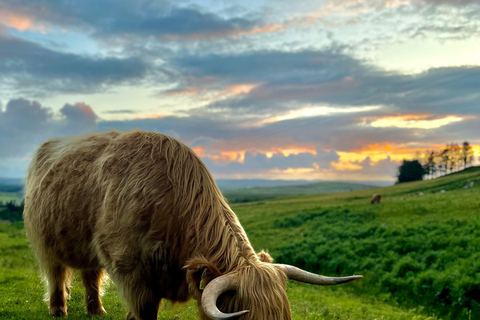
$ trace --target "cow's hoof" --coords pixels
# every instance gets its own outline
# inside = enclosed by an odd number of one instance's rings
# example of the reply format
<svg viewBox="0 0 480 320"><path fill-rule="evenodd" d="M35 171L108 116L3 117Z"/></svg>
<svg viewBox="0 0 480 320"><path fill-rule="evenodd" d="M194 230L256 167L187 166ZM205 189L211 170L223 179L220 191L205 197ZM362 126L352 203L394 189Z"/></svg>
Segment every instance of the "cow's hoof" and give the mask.
<svg viewBox="0 0 480 320"><path fill-rule="evenodd" d="M88 306L87 312L89 316L96 316L103 315L107 314L107 313L103 307L102 305L98 306Z"/></svg>
<svg viewBox="0 0 480 320"><path fill-rule="evenodd" d="M128 313L126 317L126 320L136 320L135 315L134 317L133 313L129 312Z"/></svg>
<svg viewBox="0 0 480 320"><path fill-rule="evenodd" d="M50 315L54 317L66 317L67 315L67 313L66 308L61 308L55 307L50 309Z"/></svg>

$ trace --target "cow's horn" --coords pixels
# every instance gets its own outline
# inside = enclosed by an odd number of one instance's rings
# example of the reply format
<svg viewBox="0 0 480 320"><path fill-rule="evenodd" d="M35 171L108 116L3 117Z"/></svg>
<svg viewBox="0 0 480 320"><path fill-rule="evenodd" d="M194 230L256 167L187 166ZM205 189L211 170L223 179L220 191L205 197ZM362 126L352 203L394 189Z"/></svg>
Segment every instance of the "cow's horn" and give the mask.
<svg viewBox="0 0 480 320"><path fill-rule="evenodd" d="M283 268L286 274L289 279L311 284L328 286L329 285L336 285L362 278L363 276L359 275L355 275L346 277L330 277L319 275L312 273L306 271L293 266L281 264L276 265Z"/></svg>
<svg viewBox="0 0 480 320"><path fill-rule="evenodd" d="M230 277L226 275L223 275L212 280L205 288L202 295L201 302L204 313L212 320L231 319L241 316L249 312L249 310L245 310L233 313L224 313L218 309L216 303L219 296L223 293L227 291L234 290L238 290L238 284Z"/></svg>

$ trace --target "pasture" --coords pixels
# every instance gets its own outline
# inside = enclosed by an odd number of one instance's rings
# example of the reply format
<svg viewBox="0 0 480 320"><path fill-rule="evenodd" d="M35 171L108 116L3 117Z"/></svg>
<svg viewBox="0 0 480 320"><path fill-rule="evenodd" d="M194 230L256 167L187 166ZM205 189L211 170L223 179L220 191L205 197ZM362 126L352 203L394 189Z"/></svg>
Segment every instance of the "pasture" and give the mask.
<svg viewBox="0 0 480 320"><path fill-rule="evenodd" d="M306 269L328 275L364 274L364 279L337 287L318 287L290 282L288 292L294 319L343 320L411 320L458 319L463 320L480 319L480 168L471 169L434 180L410 183L389 187L341 193L280 198L232 205L256 250L267 249L277 262L295 264ZM44 291L35 264L24 235L23 223L0 223L0 319L51 319L46 306L42 300ZM163 304L158 319L198 319L195 301L181 305ZM127 312L117 295L114 283L109 283L103 301L108 314L101 319L124 319ZM72 297L68 304L69 319L92 319L84 313L82 283L77 274L73 283ZM382 204L369 205L372 193L382 194ZM462 189L464 185L474 180L474 188Z"/></svg>

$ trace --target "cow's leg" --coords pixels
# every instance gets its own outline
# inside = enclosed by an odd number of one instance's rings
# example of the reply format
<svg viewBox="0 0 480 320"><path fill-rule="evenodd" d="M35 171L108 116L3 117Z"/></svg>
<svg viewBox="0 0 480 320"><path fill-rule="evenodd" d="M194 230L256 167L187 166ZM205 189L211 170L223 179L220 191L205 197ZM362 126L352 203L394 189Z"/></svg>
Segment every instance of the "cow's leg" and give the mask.
<svg viewBox="0 0 480 320"><path fill-rule="evenodd" d="M161 299L161 298L157 296L149 289L145 286L138 285L130 291L124 291L125 298L130 310L126 318L128 320L157 320L158 311Z"/></svg>
<svg viewBox="0 0 480 320"><path fill-rule="evenodd" d="M50 315L57 317L63 317L67 315L67 308L66 301L69 296L70 289L69 288L72 276L72 269L58 262L52 261L45 261L44 259L45 264L42 269L47 282L48 290L48 296Z"/></svg>
<svg viewBox="0 0 480 320"><path fill-rule="evenodd" d="M82 270L81 274L82 276L83 283L85 287L85 302L86 308L88 315L98 315L107 314L103 307L100 296L102 278L104 277L106 273L104 269L92 269L90 270Z"/></svg>

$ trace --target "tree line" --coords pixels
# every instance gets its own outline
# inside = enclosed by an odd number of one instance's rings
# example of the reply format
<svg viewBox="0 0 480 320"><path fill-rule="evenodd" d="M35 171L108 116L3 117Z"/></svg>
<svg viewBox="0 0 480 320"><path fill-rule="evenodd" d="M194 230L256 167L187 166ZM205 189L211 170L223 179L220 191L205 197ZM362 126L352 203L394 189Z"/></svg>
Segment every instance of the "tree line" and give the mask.
<svg viewBox="0 0 480 320"><path fill-rule="evenodd" d="M474 158L474 153L471 145L466 141L461 145L455 143L447 144L442 150L429 150L423 155L417 155L417 159L411 160L404 159L398 170L397 179L397 183L421 180L425 177L432 179L465 169L471 166Z"/></svg>
<svg viewBox="0 0 480 320"><path fill-rule="evenodd" d="M18 205L17 206L16 201L12 200L13 201L8 201L4 203L3 201L0 201L0 220L13 222L14 221L21 221L23 218L24 203L23 201Z"/></svg>

